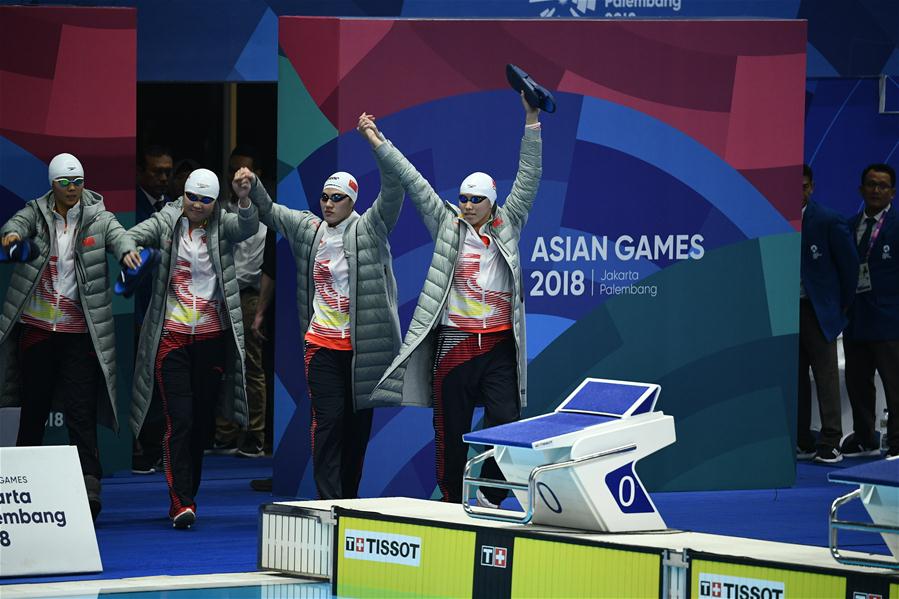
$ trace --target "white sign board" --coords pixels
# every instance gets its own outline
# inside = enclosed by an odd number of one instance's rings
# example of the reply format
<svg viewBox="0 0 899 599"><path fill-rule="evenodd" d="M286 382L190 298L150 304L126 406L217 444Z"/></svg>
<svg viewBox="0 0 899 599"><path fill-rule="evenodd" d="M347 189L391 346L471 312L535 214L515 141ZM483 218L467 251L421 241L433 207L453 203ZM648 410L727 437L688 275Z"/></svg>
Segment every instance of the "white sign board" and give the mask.
<svg viewBox="0 0 899 599"><path fill-rule="evenodd" d="M0 577L103 571L76 448L71 446L0 448Z"/></svg>

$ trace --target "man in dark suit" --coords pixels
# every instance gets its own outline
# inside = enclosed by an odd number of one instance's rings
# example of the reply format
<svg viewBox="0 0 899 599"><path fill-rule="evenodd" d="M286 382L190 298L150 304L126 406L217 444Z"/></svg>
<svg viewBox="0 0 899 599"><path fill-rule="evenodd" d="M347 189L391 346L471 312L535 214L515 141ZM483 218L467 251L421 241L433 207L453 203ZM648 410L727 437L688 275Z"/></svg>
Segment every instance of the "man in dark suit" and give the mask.
<svg viewBox="0 0 899 599"><path fill-rule="evenodd" d="M889 456L899 456L899 217L891 210L896 184L895 170L887 164L873 164L863 169L860 192L865 204L864 209L852 219L850 225L855 233L860 264L857 292L843 340L846 363L846 382L853 415L853 432L842 444L842 453L850 457L857 456L880 455L876 428L874 371L879 373L885 392L888 411L887 442Z"/></svg>
<svg viewBox="0 0 899 599"><path fill-rule="evenodd" d="M162 145L148 145L139 150L137 166L137 182L135 212L135 224L146 220L172 200L168 193L169 183L172 176L173 164L171 151ZM132 472L136 474L151 474L161 470L162 449L161 444L163 429L162 411L158 398L154 398L147 416L147 421L141 431L139 439L135 440L132 461ZM150 285L142 285L135 292L135 343L139 337L139 330L149 304Z"/></svg>
<svg viewBox="0 0 899 599"><path fill-rule="evenodd" d="M847 323L847 312L854 298L858 271L858 262L853 241L847 223L838 213L809 200L814 188L812 168L803 164L803 173L800 311L798 443L797 458L804 459L814 457L815 461L827 463L839 462L842 458L839 448L841 436L841 404L836 339ZM816 444L810 428L811 396L810 369L814 375L821 420L821 433Z"/></svg>
<svg viewBox="0 0 899 599"><path fill-rule="evenodd" d="M173 163L171 151L161 145L147 145L138 153L136 202L135 209L135 223L144 221L174 198L168 197L169 181L172 177Z"/></svg>

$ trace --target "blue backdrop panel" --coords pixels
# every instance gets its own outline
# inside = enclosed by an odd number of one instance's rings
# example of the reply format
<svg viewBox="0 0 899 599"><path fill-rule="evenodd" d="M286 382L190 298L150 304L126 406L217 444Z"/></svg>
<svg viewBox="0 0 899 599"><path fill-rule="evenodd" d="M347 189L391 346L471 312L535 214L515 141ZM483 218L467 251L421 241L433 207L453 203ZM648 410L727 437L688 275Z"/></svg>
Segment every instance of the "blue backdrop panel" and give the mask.
<svg viewBox="0 0 899 599"><path fill-rule="evenodd" d="M515 21L402 21L282 18L279 99L279 200L290 207L317 210L317 195L326 176L337 169L353 172L360 181L359 211L366 209L377 192L377 171L366 144L353 129L360 111L377 114L379 126L445 198L455 198L461 178L475 169L493 174L502 199L512 184L522 123L520 108L502 73L510 54L557 94L559 112L543 116L544 172L539 195L520 243L526 292L530 401L525 417L552 411L585 377L654 382L663 385L658 408L676 417L679 442L647 460L641 475L656 490L784 486L792 483L795 417L798 251L796 183L802 158L805 27L803 22ZM281 241L279 271L279 341L275 491L313 497L309 459L309 405L302 379L301 344L290 282L294 264ZM377 410L362 483L363 495L434 495L433 434L430 409ZM434 247L412 205L407 203L391 238L404 328L416 301ZM615 62L585 58L615 55Z"/></svg>
<svg viewBox="0 0 899 599"><path fill-rule="evenodd" d="M67 4L89 6L126 6L138 8L139 81L273 81L277 79L277 17L282 16L398 17L415 18L560 18L605 19L658 18L668 19L733 18L808 19L808 75L819 77L855 77L885 74L899 75L899 13L893 0L600 0L227 0L190 0L70 0ZM30 0L32 5L59 4L51 0ZM1 4L21 4L21 0L2 0Z"/></svg>

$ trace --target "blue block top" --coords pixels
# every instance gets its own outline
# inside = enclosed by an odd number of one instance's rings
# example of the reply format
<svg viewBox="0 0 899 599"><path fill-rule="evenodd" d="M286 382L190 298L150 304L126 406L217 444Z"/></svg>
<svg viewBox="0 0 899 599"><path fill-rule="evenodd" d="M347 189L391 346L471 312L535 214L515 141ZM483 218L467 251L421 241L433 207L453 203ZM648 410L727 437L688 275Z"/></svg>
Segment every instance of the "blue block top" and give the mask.
<svg viewBox="0 0 899 599"><path fill-rule="evenodd" d="M586 413L619 416L639 414L651 411L658 387L646 384L588 380L580 388L576 390L561 404L557 410L562 411L574 411Z"/></svg>
<svg viewBox="0 0 899 599"><path fill-rule="evenodd" d="M899 459L888 460L884 459L828 473L828 478L831 482L861 484L878 485L893 487L899 487Z"/></svg>
<svg viewBox="0 0 899 599"><path fill-rule="evenodd" d="M462 439L468 443L533 448L535 443L547 440L569 433L579 431L592 426L616 420L620 418L590 414L555 412L548 414L465 434Z"/></svg>

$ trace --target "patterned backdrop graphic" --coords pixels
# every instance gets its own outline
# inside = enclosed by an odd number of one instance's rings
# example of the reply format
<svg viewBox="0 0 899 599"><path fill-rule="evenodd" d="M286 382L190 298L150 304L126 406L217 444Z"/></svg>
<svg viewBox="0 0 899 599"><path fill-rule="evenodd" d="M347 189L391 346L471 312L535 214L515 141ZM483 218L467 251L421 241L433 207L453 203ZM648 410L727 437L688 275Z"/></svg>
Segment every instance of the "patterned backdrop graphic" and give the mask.
<svg viewBox="0 0 899 599"><path fill-rule="evenodd" d="M226 0L69 0L68 4L87 6L128 6L138 8L139 81L272 81L277 79L278 18L282 16L392 17L413 18L454 18L609 19L652 18L674 19L727 18L808 19L807 72L809 77L864 77L885 74L899 75L899 14L895 0L588 0ZM29 4L58 4L57 0L30 0ZM0 0L0 4L18 3L22 0Z"/></svg>
<svg viewBox="0 0 899 599"><path fill-rule="evenodd" d="M811 79L806 86L805 145L805 160L814 170L815 187L814 200L831 207L847 217L855 214L861 210L863 202L858 190L861 172L868 163L887 163L899 171L899 114L879 114L877 108L879 96L877 79Z"/></svg>
<svg viewBox="0 0 899 599"><path fill-rule="evenodd" d="M275 61L278 17L291 15L314 16L432 18L576 18L587 19L628 18L742 18L807 19L810 24L808 34L808 76L872 76L880 73L899 74L899 15L894 0L656 0L642 3L619 0L328 0L296 2L291 0L230 0L224 11L219 0L130 0L140 8L140 80L219 80L244 81L273 80L278 73ZM184 43L190 44L192 60L182 61Z"/></svg>
<svg viewBox="0 0 899 599"><path fill-rule="evenodd" d="M515 61L557 94L558 113L544 116L544 181L521 241L526 287L530 397L526 416L549 411L586 376L659 382L663 389L659 407L677 420L678 444L645 462L641 472L656 489L771 487L792 483L798 257L796 182L801 162L805 59L804 22L406 21L281 18L279 25L279 201L293 208L317 208L315 198L325 177L337 168L353 172L360 181L360 211L377 195L378 174L367 146L352 128L362 110L375 114L382 130L446 198L454 198L462 178L474 169L492 173L504 198L515 174L522 119L520 104L504 80L503 65ZM277 492L314 496L308 454L309 407L296 348L301 347L293 294L293 260L283 241L279 246L279 323L277 373L275 483ZM378 409L361 490L364 495L433 496L433 435L429 409ZM391 238L404 328L417 299L433 246L413 207L407 203Z"/></svg>
<svg viewBox="0 0 899 599"><path fill-rule="evenodd" d="M115 9L0 7L0 222L4 222L26 202L48 192L47 166L52 156L65 151L77 156L85 168L86 187L103 195L106 208L116 213L127 227L132 219L134 196L136 94L137 16L135 9ZM116 322L118 357L118 414L129 414L133 346L131 330L133 305L117 297L113 305ZM118 438L104 430L100 441L105 470L109 472L129 467L131 440L127 432ZM10 268L0 268L0 288L6 290ZM64 432L50 429L51 438L64 440ZM110 272L117 272L118 265L110 265Z"/></svg>

